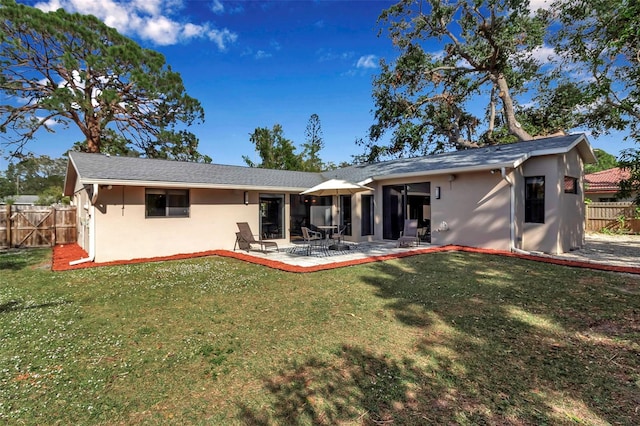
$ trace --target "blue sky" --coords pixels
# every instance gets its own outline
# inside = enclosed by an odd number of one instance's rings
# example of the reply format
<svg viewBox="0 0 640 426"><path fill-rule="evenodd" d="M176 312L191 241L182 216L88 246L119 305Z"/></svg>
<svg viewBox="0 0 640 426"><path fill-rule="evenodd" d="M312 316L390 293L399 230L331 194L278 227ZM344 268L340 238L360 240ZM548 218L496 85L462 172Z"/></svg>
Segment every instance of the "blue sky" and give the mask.
<svg viewBox="0 0 640 426"><path fill-rule="evenodd" d="M311 114L319 114L325 145L319 156L326 162L350 161L352 156L363 152L355 143L356 138L364 138L373 120L372 78L379 72L378 63L381 58L391 62L397 53L386 34L378 35L377 17L395 1L253 1L191 0L17 0L44 10L53 10L62 7L69 12L91 13L144 46L162 52L173 69L181 74L188 93L200 101L205 111L205 123L189 129L200 139L199 151L212 157L215 163L243 165L242 155L247 155L255 161L260 161L248 136L255 128L282 125L285 136L299 146L305 142L304 132ZM56 134L40 132L28 148L36 153L59 157L76 141L83 139L78 130L58 128ZM619 137L590 138L595 147L617 155L621 148L634 146L630 142L622 144Z"/></svg>

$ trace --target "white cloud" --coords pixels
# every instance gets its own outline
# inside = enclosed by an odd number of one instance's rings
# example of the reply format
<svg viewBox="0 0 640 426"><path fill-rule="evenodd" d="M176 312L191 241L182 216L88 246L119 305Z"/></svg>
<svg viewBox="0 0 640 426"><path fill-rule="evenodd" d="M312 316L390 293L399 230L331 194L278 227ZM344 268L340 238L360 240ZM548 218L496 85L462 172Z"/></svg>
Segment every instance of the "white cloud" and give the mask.
<svg viewBox="0 0 640 426"><path fill-rule="evenodd" d="M237 34L227 29L214 29L211 23L199 24L187 22L176 16L183 7L183 0L48 0L37 3L35 7L47 12L62 8L71 13L92 14L109 26L128 36L135 36L159 45L170 45L199 38L208 38L221 50L227 49L228 44L235 42L237 38ZM223 7L221 0L214 0L212 7Z"/></svg>
<svg viewBox="0 0 640 426"><path fill-rule="evenodd" d="M214 13L218 14L222 14L224 11L224 7L223 3L219 0L213 0L211 7L211 9Z"/></svg>
<svg viewBox="0 0 640 426"><path fill-rule="evenodd" d="M234 43L237 39L237 34L232 32L227 29L220 30L216 29L212 29L207 32L207 37L217 45L220 50L225 50L228 43Z"/></svg>
<svg viewBox="0 0 640 426"><path fill-rule="evenodd" d="M364 56L361 56L358 60L356 66L358 68L377 68L377 62L376 64L377 57L374 55L368 55Z"/></svg>
<svg viewBox="0 0 640 426"><path fill-rule="evenodd" d="M266 52L262 50L258 50L254 56L255 59L264 59L269 58L273 56L271 53Z"/></svg>
<svg viewBox="0 0 640 426"><path fill-rule="evenodd" d="M531 53L531 57L537 60L540 64L544 64L555 61L559 58L553 47L548 46L544 45L535 49Z"/></svg>
<svg viewBox="0 0 640 426"><path fill-rule="evenodd" d="M553 0L530 0L529 5L529 9L532 13L537 11L538 9L542 9L546 10L550 9L552 1Z"/></svg>
<svg viewBox="0 0 640 426"><path fill-rule="evenodd" d="M147 20L145 27L139 30L139 33L143 38L148 39L159 45L169 45L176 44L179 38L180 32L180 25L177 23L163 16L159 16Z"/></svg>

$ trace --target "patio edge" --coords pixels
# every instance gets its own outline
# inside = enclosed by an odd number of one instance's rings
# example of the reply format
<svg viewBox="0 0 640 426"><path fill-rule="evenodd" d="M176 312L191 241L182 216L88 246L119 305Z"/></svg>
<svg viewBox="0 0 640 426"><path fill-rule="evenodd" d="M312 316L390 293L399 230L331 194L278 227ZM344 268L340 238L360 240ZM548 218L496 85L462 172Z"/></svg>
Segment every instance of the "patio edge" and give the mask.
<svg viewBox="0 0 640 426"><path fill-rule="evenodd" d="M69 261L85 257L87 253L76 244L54 245L52 259L52 271L61 271L82 269L98 267L186 259L211 256L216 256L232 258L291 273L308 273L396 259L425 254L444 252L463 252L496 255L571 267L621 273L640 274L640 267L628 267L594 262L563 259L558 256L539 254L525 254L493 249L484 249L465 246L451 245L414 250L386 255L380 255L346 261L330 263L324 265L304 266L289 265L283 262L261 258L229 250L214 250L150 258L143 258L99 263L89 262L76 265L69 265Z"/></svg>

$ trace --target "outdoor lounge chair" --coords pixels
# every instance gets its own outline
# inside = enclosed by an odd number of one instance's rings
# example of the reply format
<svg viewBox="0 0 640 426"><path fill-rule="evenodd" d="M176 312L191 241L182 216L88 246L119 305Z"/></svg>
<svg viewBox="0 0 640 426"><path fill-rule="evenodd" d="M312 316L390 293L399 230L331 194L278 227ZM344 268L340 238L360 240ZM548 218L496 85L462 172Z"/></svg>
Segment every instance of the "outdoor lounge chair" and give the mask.
<svg viewBox="0 0 640 426"><path fill-rule="evenodd" d="M266 252L266 247L271 247L276 249L276 251L280 251L279 250L277 243L273 241L263 240L260 236L256 241L255 235L253 234L249 225L247 222L238 222L237 225L239 230L236 234L236 241L234 245L234 252L236 249L236 247L248 251L252 249L251 245L256 244L260 245L260 251Z"/></svg>
<svg viewBox="0 0 640 426"><path fill-rule="evenodd" d="M404 221L404 228L402 233L400 237L397 241L397 247L407 247L414 244L419 245L420 241L418 234L418 221L413 219L409 219Z"/></svg>
<svg viewBox="0 0 640 426"><path fill-rule="evenodd" d="M307 255L311 255L312 246L319 246L324 247L325 240L321 232L313 231L306 227L301 227L303 238L307 248Z"/></svg>

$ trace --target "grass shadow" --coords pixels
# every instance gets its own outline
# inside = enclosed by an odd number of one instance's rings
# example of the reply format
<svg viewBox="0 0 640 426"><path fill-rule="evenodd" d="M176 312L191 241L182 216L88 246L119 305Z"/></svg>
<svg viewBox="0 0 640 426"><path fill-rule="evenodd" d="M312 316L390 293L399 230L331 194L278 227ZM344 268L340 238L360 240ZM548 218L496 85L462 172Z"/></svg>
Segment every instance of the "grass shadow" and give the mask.
<svg viewBox="0 0 640 426"><path fill-rule="evenodd" d="M33 267L46 263L46 259L47 253L50 253L51 249L9 249L7 250L0 250L0 270L19 271L26 268ZM46 266L50 266L48 263Z"/></svg>
<svg viewBox="0 0 640 426"><path fill-rule="evenodd" d="M13 312L25 310L43 309L58 306L64 305L73 303L69 301L49 302L40 304L30 305L25 305L21 302L13 300L5 303L0 304L0 314L9 312Z"/></svg>
<svg viewBox="0 0 640 426"><path fill-rule="evenodd" d="M347 422L366 424L574 424L634 424L639 420L636 407L640 404L640 382L637 338L640 333L640 302L630 294L614 290L623 281L635 278L478 254L447 253L372 264L363 278L387 304L396 321L413 330L413 348L400 358L349 345L343 346L332 361L320 361L311 356L302 364L293 363L276 375L265 379L264 389L274 401L266 412L240 403L240 416L246 424L336 424Z"/></svg>

